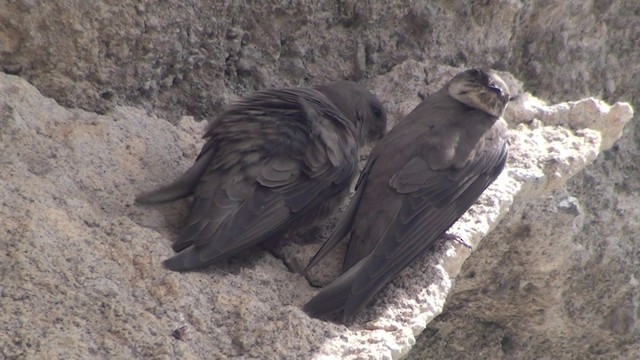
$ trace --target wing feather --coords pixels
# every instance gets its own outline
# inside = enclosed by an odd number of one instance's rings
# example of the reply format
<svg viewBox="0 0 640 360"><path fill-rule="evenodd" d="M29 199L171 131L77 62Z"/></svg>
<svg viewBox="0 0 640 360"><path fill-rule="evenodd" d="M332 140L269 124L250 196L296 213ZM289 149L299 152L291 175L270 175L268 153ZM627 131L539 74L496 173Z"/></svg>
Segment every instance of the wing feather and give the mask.
<svg viewBox="0 0 640 360"><path fill-rule="evenodd" d="M305 306L305 311L316 316L321 316L342 311L343 322L349 319L372 298L374 294L427 249L456 222L500 173L505 164L507 156L507 144L505 140L479 154L460 169L431 170L425 161L413 158L399 171L391 176L388 183L396 192L396 196L401 198L397 211L390 215L389 224L382 233L373 250L367 254L362 254L363 248L355 247L353 251L358 254L347 254L345 260L355 264L333 283L325 288ZM314 264L328 252L327 248L335 246L336 241L333 235L309 264ZM365 228L372 224L353 224L355 232L367 233ZM350 226L345 226L340 235L346 235L350 230ZM364 196L370 196L377 192L370 189ZM341 301L329 300L335 297ZM353 214L349 220L353 222Z"/></svg>
<svg viewBox="0 0 640 360"><path fill-rule="evenodd" d="M456 176L452 176L451 171L432 171L429 178L449 179L445 181L437 181L443 188L427 187L406 195L399 210L389 227L362 266L363 270L354 276L351 289L352 295L345 306L344 318L349 318L361 307L385 284L427 249L455 223L477 199L491 182L493 182L506 162L507 149L506 142L501 146L490 150L476 157L474 162L463 167ZM426 181L432 185L434 181Z"/></svg>
<svg viewBox="0 0 640 360"><path fill-rule="evenodd" d="M216 262L279 233L304 218L305 214L322 205L338 193L347 189L357 166L357 145L352 128L345 126L348 122L321 93L308 89L303 90L271 89L245 99L209 127L206 135L221 149L233 148L233 152L221 150L211 159L211 163L195 190L193 206L185 228L174 248L181 250L193 245L165 263L170 269L184 271ZM259 129L258 135L247 133L239 123L239 118Z"/></svg>

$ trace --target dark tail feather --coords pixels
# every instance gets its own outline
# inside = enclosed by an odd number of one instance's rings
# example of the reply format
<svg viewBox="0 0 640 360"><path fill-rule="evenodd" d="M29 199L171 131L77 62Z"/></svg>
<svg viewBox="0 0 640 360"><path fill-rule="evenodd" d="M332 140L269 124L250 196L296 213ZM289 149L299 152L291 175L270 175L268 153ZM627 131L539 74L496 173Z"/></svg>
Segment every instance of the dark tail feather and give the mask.
<svg viewBox="0 0 640 360"><path fill-rule="evenodd" d="M345 313L344 310L348 301L354 294L352 293L351 286L361 267L363 266L365 258L331 283L320 290L320 292L304 305L303 310L310 316L316 318L332 318L338 316L342 313L342 317L340 322L345 323L351 320L355 313Z"/></svg>
<svg viewBox="0 0 640 360"><path fill-rule="evenodd" d="M194 188L185 183L176 182L167 186L151 192L141 194L136 197L135 201L139 204L155 204L167 202L176 200L184 198L192 194Z"/></svg>
<svg viewBox="0 0 640 360"><path fill-rule="evenodd" d="M207 261L203 261L198 255L198 253L194 251L193 247L184 250L178 254L164 261L163 262L164 267L170 270L179 272L183 272L190 271L205 267L208 263Z"/></svg>
<svg viewBox="0 0 640 360"><path fill-rule="evenodd" d="M213 155L213 151L209 151L203 155L195 162L193 166L189 169L175 181L171 184L156 190L138 195L135 200L138 204L155 204L177 200L192 195L193 192L198 183L200 178L206 170Z"/></svg>

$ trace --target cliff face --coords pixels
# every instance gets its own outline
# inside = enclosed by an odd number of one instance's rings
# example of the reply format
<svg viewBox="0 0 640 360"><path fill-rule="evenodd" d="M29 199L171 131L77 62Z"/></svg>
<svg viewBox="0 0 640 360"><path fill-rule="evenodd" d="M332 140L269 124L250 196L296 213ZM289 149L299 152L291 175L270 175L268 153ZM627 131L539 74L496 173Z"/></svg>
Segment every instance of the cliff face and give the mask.
<svg viewBox="0 0 640 360"><path fill-rule="evenodd" d="M631 1L549 2L493 1L470 5L459 0L406 5L402 2L317 1L155 2L0 2L0 69L8 75L0 74L0 195L0 323L0 355L9 358L41 356L206 358L214 354L220 357L401 357L413 346L409 358L632 358L638 355L638 285L639 183L637 116L621 130L633 113L627 104L608 105L589 99L547 107L525 91L553 103L592 96L609 102L626 101L638 106L640 77L640 5ZM135 193L166 182L188 167L199 150L202 126L183 114L206 120L236 96L262 87L311 84L346 78L366 84L388 108L392 124L419 102L418 93L430 94L459 69L482 65L512 73L524 86L505 73L520 96L505 115L511 126L512 153L507 170L453 230L474 245L473 253L448 243L419 261L389 287L350 329L309 319L298 309L316 291L266 251L194 274L169 274L159 263L171 254L170 242L183 216L185 203L146 209L131 204ZM281 248L285 263L294 268L305 262L317 245Z"/></svg>
<svg viewBox="0 0 640 360"><path fill-rule="evenodd" d="M168 115L211 116L229 96L258 88L287 84L317 83L343 77L359 80L384 74L407 60L423 61L429 65L427 71L438 64L457 67L486 66L509 71L526 83L527 88L542 98L554 101L573 100L586 96L598 96L610 101L631 100L635 86L640 80L637 70L638 6L634 1L543 2L495 1L487 2L439 1L407 5L401 2L303 1L253 1L213 2L145 1L136 3L65 1L41 3L13 1L0 3L0 66L5 72L22 76L62 105L102 112L116 104L142 105Z"/></svg>

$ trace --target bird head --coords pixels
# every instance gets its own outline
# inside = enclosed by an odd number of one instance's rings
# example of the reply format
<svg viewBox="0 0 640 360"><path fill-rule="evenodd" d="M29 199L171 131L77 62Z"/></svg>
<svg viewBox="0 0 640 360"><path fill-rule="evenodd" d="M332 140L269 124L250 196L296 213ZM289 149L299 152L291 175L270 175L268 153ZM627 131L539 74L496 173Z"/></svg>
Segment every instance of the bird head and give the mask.
<svg viewBox="0 0 640 360"><path fill-rule="evenodd" d="M470 69L456 75L449 83L448 90L450 96L468 106L485 112L496 117L502 116L510 97L509 90L506 84L498 75L493 72L479 69Z"/></svg>
<svg viewBox="0 0 640 360"><path fill-rule="evenodd" d="M324 94L348 120L355 125L357 138L360 145L378 140L386 133L387 118L385 109L376 96L371 93L356 83L349 81L339 81L317 87L316 89Z"/></svg>

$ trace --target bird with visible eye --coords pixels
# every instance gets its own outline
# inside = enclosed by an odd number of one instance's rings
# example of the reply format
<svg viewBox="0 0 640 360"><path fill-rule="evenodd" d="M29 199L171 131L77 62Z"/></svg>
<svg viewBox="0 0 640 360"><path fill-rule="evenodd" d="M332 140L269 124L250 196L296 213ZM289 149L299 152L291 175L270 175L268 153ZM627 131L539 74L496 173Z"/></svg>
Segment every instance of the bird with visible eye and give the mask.
<svg viewBox="0 0 640 360"><path fill-rule="evenodd" d="M479 69L471 69L455 75L443 88L426 98L382 138L373 149L357 183L356 192L341 220L331 236L310 262L307 269L315 265L343 239L349 239L343 263L343 274L324 288L303 307L310 316L348 322L371 300L374 295L400 272L434 244L473 204L502 171L506 162L508 150L507 125L501 117L509 100L509 89L496 73Z"/></svg>
<svg viewBox="0 0 640 360"><path fill-rule="evenodd" d="M496 75L490 77L488 72L475 69L468 72L464 72L460 77L460 79L450 85L449 90L450 96L467 105L472 109L479 109L495 116L500 117L504 111L505 105L509 100L509 92L504 90L508 88L503 80Z"/></svg>
<svg viewBox="0 0 640 360"><path fill-rule="evenodd" d="M314 88L283 88L258 91L239 100L209 124L204 136L207 140L193 166L174 182L160 189L138 196L136 201L141 204L155 204L193 196L193 202L184 227L173 247L179 254L163 262L166 267L175 271L189 271L222 261L245 249L293 230L315 225L335 210L347 195L352 180L357 172L359 147L382 137L386 124L386 114L382 105L373 94L353 82L342 81Z"/></svg>

